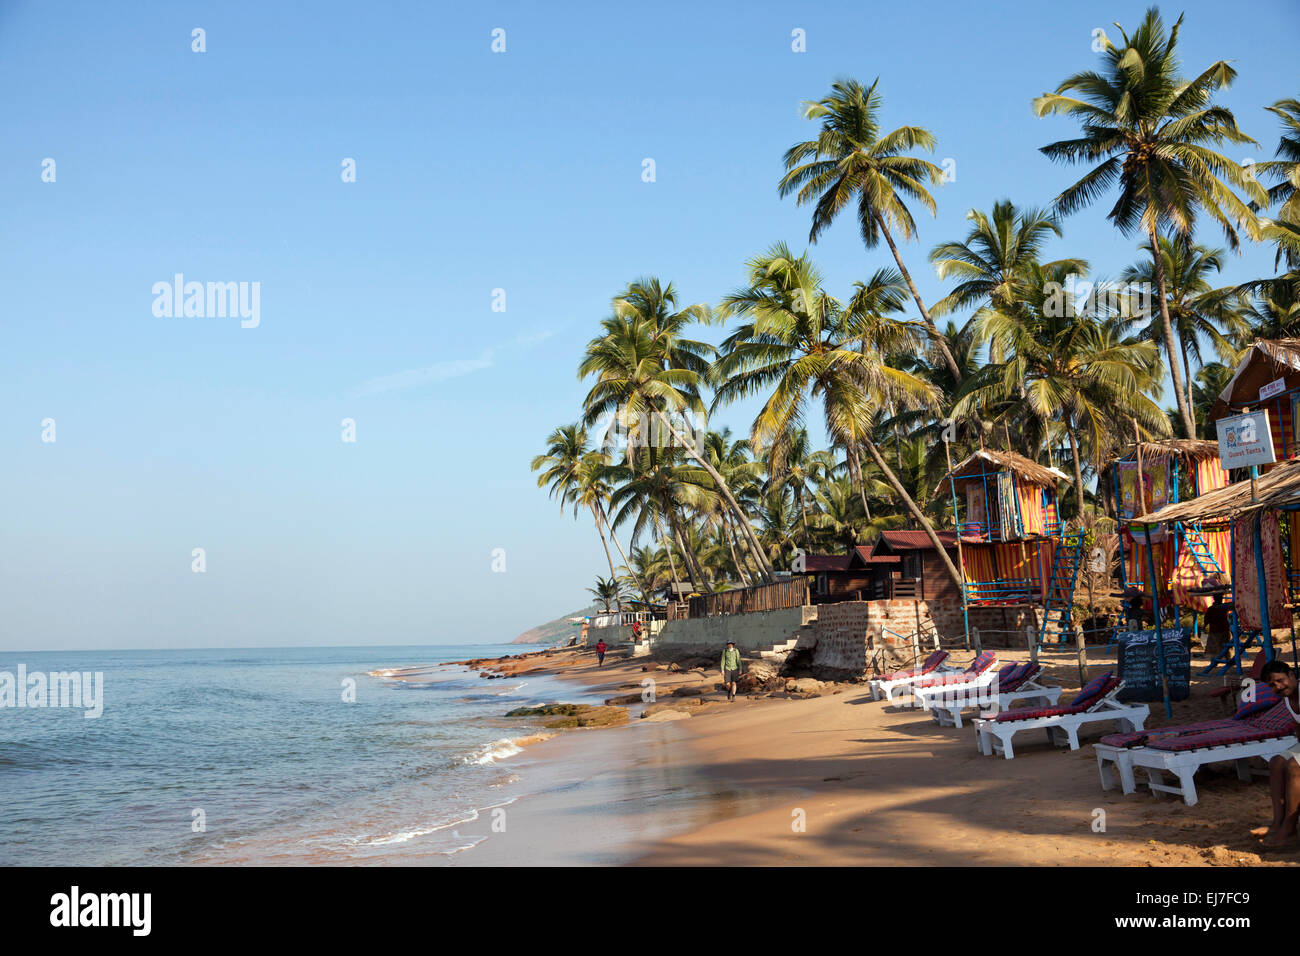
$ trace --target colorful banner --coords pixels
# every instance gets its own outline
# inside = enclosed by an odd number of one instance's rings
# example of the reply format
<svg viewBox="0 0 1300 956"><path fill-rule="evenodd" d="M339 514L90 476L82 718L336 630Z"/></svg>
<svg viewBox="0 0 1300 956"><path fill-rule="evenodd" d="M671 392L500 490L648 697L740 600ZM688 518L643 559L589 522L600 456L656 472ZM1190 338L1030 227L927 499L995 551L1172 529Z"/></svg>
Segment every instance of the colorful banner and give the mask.
<svg viewBox="0 0 1300 956"><path fill-rule="evenodd" d="M1169 460L1143 464L1143 486L1139 498L1137 462L1121 462L1117 464L1119 480L1121 518L1130 519L1142 514L1148 514L1166 505L1171 500Z"/></svg>
<svg viewBox="0 0 1300 956"><path fill-rule="evenodd" d="M1261 629L1261 598L1255 551L1255 515L1247 515L1234 522L1233 581L1235 592L1235 608L1239 625L1248 630ZM1263 555L1270 627L1276 628L1286 627L1290 621L1286 604L1286 575L1280 539L1277 513L1265 512L1261 520L1261 549Z"/></svg>

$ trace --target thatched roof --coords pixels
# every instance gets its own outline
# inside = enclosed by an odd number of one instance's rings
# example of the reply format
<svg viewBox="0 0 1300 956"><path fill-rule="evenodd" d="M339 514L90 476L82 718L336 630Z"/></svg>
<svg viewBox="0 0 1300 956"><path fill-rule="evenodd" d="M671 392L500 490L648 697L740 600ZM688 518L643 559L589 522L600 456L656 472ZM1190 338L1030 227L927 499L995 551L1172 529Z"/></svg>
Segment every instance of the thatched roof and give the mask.
<svg viewBox="0 0 1300 956"><path fill-rule="evenodd" d="M1217 441L1196 439L1165 439L1154 441L1144 441L1139 444L1143 462L1163 460L1174 457L1191 460L1214 458L1219 456L1219 447ZM1123 451L1120 460L1136 460L1139 443L1130 443Z"/></svg>
<svg viewBox="0 0 1300 956"><path fill-rule="evenodd" d="M947 481L950 477L960 486L964 485L964 479L972 478L991 471L1010 471L1020 478L1033 484L1054 487L1058 481L1071 481L1065 473L1053 467L1046 467L1026 457L1013 452L988 450L980 450L971 455L956 466L940 480L936 495L948 493Z"/></svg>
<svg viewBox="0 0 1300 956"><path fill-rule="evenodd" d="M1214 523L1223 523L1245 514L1268 508L1279 508L1290 505L1300 507L1300 460L1287 460L1278 463L1256 481L1256 493L1253 501L1250 481L1244 481L1211 491L1188 501L1168 505L1152 513L1134 518L1133 523L1152 524L1173 521L1202 521Z"/></svg>
<svg viewBox="0 0 1300 956"><path fill-rule="evenodd" d="M1259 389L1280 377L1300 370L1300 339L1283 339L1279 340L1259 340L1254 343L1240 362L1235 373L1210 410L1209 420L1216 421L1232 412L1232 406L1238 406L1258 404Z"/></svg>

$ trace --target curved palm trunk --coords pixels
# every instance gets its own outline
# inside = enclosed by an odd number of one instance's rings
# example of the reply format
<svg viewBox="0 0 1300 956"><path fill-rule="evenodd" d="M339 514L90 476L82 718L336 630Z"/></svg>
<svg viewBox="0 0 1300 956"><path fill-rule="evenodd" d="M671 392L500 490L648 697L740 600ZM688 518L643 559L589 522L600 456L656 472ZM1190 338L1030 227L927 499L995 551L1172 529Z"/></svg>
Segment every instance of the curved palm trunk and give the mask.
<svg viewBox="0 0 1300 956"><path fill-rule="evenodd" d="M865 481L863 476L860 457L856 442L847 442L846 447L846 458L849 468L851 481L856 485L864 511L864 519L868 523L872 520L865 489Z"/></svg>
<svg viewBox="0 0 1300 956"><path fill-rule="evenodd" d="M661 521L657 512L654 515L655 526L660 539L664 544L665 550L668 560L675 590L680 591L680 582L672 552L672 543L664 534ZM674 603L679 595L674 593Z"/></svg>
<svg viewBox="0 0 1300 956"><path fill-rule="evenodd" d="M712 464L696 450L694 443L687 440L676 427L674 423L657 407L653 412L687 452L712 478L735 516L744 533L748 548L753 556L765 583L772 583L775 578L774 571L747 519L722 476Z"/></svg>
<svg viewBox="0 0 1300 956"><path fill-rule="evenodd" d="M610 572L610 580L617 586L617 577L603 526L601 511L593 503L592 510L598 532L600 536ZM616 591L615 597L616 607L621 616L622 611L620 594Z"/></svg>
<svg viewBox="0 0 1300 956"><path fill-rule="evenodd" d="M1195 401L1193 393L1193 386L1192 375L1190 369L1190 362L1188 346L1186 342L1180 334L1179 341L1182 357L1189 409L1191 409L1194 422L1195 419ZM1194 433L1191 437L1197 437Z"/></svg>
<svg viewBox="0 0 1300 956"><path fill-rule="evenodd" d="M960 572L952 561L930 522L890 468L873 442L869 439L863 438L863 444L887 480L919 523L936 550L950 576L960 591L964 591L965 583Z"/></svg>
<svg viewBox="0 0 1300 956"><path fill-rule="evenodd" d="M747 588L751 583L749 577L737 554L734 537L726 511L719 513L722 523L723 535L727 541L733 564L736 569L739 582Z"/></svg>
<svg viewBox="0 0 1300 956"><path fill-rule="evenodd" d="M670 529L684 562L693 590L704 593L707 589L698 565L694 560L694 555L686 548L684 537L681 533L675 510L666 502L666 511Z"/></svg>
<svg viewBox="0 0 1300 956"><path fill-rule="evenodd" d="M1176 358L1178 350L1174 335L1167 299L1166 278L1156 228L1152 225L1147 229L1153 252L1153 265L1156 281L1161 319L1162 335L1169 360L1168 367L1173 385L1179 412L1183 422L1186 436L1193 440L1196 436L1194 418L1191 413L1186 386Z"/></svg>
<svg viewBox="0 0 1300 956"><path fill-rule="evenodd" d="M960 369L950 349L946 338L940 334L923 302L908 270L903 261L897 247L883 218L877 213L873 212L873 217L887 244L921 314L923 323L929 332L947 364L956 384L960 384L963 379Z"/></svg>
<svg viewBox="0 0 1300 956"><path fill-rule="evenodd" d="M643 595L648 595L648 591L643 580L636 570L629 561L627 556L617 538L613 528L602 508L602 515L609 530L609 535L622 559L624 565L628 570L633 579L641 589Z"/></svg>
<svg viewBox="0 0 1300 956"><path fill-rule="evenodd" d="M1084 515L1084 489L1081 464L1075 426L1072 419L1067 418L1067 432L1069 439L1072 456L1078 514L1079 519L1082 523Z"/></svg>

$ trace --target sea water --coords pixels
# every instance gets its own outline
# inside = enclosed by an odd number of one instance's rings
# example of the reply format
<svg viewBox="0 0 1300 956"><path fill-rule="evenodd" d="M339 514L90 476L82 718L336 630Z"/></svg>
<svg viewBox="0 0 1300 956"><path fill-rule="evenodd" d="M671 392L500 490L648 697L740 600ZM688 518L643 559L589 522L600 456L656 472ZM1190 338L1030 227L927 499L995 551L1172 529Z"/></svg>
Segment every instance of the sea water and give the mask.
<svg viewBox="0 0 1300 956"><path fill-rule="evenodd" d="M518 782L510 760L535 725L503 715L511 708L555 700L598 702L579 688L541 675L489 680L451 661L521 652L521 646L464 646L0 653L0 671L102 673L102 714L87 720L84 710L65 707L0 707L0 865L99 865L261 863L401 864L455 857L484 839L483 816L516 800Z"/></svg>

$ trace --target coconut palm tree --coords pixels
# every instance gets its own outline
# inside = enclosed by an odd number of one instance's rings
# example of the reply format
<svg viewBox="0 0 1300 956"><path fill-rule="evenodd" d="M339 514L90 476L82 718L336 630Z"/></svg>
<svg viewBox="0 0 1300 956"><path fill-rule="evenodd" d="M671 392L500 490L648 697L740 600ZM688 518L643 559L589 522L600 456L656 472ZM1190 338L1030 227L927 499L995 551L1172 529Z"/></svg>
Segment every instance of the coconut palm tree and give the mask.
<svg viewBox="0 0 1300 956"><path fill-rule="evenodd" d="M621 608L621 599L623 595L621 586L615 578L603 578L598 576L595 581L595 586L587 589L603 606L604 612L609 613L611 609L611 602Z"/></svg>
<svg viewBox="0 0 1300 956"><path fill-rule="evenodd" d="M724 342L710 375L716 386L715 405L762 392L768 393L753 425L752 438L755 448L772 450L771 455L780 463L793 431L802 426L809 399L820 401L827 431L848 450L850 470L866 511L866 497L860 469L854 465L857 448L865 449L929 537L960 588L962 579L926 518L892 472L872 440L871 430L877 409L894 405L910 407L938 401L931 385L886 363L884 351L896 345L894 327L875 322L869 310L845 309L823 289L819 272L806 254L797 257L781 242L748 263L749 284L724 297L719 314L741 318L742 323Z"/></svg>
<svg viewBox="0 0 1300 956"><path fill-rule="evenodd" d="M1236 74L1226 61L1217 61L1191 80L1181 78L1176 46L1183 17L1168 31L1154 6L1131 37L1120 27L1124 45L1118 47L1102 34L1102 70L1076 73L1060 84L1055 93L1042 95L1032 102L1038 117L1060 113L1080 120L1082 136L1045 145L1040 151L1057 162L1098 164L1054 200L1054 210L1065 216L1088 205L1116 184L1120 195L1107 216L1125 236L1139 230L1150 242L1168 367L1185 433L1194 438L1195 426L1182 373L1172 356L1178 355L1168 303L1164 265L1157 253L1161 232L1192 236L1198 209L1220 224L1233 250L1239 247L1238 224L1254 239L1259 239L1259 226L1251 208L1228 187L1235 186L1260 205L1268 202L1264 191L1239 164L1211 148L1222 143L1255 143L1239 129L1231 111L1212 102L1215 93L1229 84Z"/></svg>
<svg viewBox="0 0 1300 956"><path fill-rule="evenodd" d="M541 472L538 477L538 487L550 486L550 497L560 499L561 509L572 503L576 519L579 508L585 507L591 511L605 552L612 580L616 576L605 532L606 519L605 506L611 490L602 473L607 461L602 454L589 451L587 430L579 424L558 427L547 439L547 452L532 459L531 470Z"/></svg>
<svg viewBox="0 0 1300 956"><path fill-rule="evenodd" d="M1208 339L1220 357L1230 357L1233 351L1231 343L1220 327L1232 332L1241 330L1242 320L1230 303L1212 287L1208 277L1220 271L1223 265L1224 250L1195 243L1186 237L1170 238L1160 236L1160 258L1165 279L1168 309L1173 325L1185 382L1188 388L1188 406L1194 409L1191 358L1195 358L1198 367L1204 364L1201 342ZM1148 257L1125 268L1119 276L1122 283L1152 288L1156 285L1155 258L1149 242L1139 247ZM1160 316L1151 315L1148 327L1138 333L1141 338L1150 339L1165 348ZM1167 356L1172 364L1175 356Z"/></svg>
<svg viewBox="0 0 1300 956"><path fill-rule="evenodd" d="M1004 309L1023 298L1026 267L1041 262L1044 246L1053 237L1060 238L1062 234L1057 217L1037 208L1017 208L1009 199L995 202L990 214L973 208L967 215L972 224L965 241L939 243L929 255L940 280L957 279L957 286L934 306L934 315L942 315L961 309L987 306ZM1088 271L1088 262L1081 259L1066 259L1044 265L1067 267L1080 275Z"/></svg>
<svg viewBox="0 0 1300 956"><path fill-rule="evenodd" d="M707 307L698 304L677 310L675 289L652 278L632 283L613 303L613 314L602 322L603 333L590 341L578 370L580 379L595 375L596 380L584 402L587 424L614 413L634 423L634 433L650 441L650 425L662 426L677 445L707 472L734 515L765 582L775 580L772 567L762 553L762 547L724 479L706 459L696 442L685 436L684 413L689 411L703 419L704 405L698 390L708 371L712 346L685 338L682 333L688 324L709 319Z"/></svg>
<svg viewBox="0 0 1300 956"><path fill-rule="evenodd" d="M915 149L934 150L936 141L931 131L915 126L904 126L883 134L878 115L882 104L878 77L867 89L854 79L835 81L829 95L818 101L805 103L804 117L821 123L816 139L795 144L783 155L786 172L777 187L783 197L795 192L797 205L814 204L810 242L815 242L841 211L855 202L861 236L867 249L875 248L883 237L894 258L900 274L918 308L924 326L954 377L960 377L960 368L938 332L892 237L896 230L906 242L916 235L916 225L905 199L912 199L935 214L936 203L925 185L942 183L944 171L932 162L906 153Z"/></svg>
<svg viewBox="0 0 1300 956"><path fill-rule="evenodd" d="M1275 218L1300 224L1300 100L1292 98L1280 100L1266 108L1281 119L1283 130L1275 154L1277 159L1256 164L1256 171L1277 180L1268 190L1268 203L1280 205ZM1289 264L1294 268L1298 263L1293 259Z"/></svg>
<svg viewBox="0 0 1300 956"><path fill-rule="evenodd" d="M963 383L953 407L959 415L969 404L1018 398L1028 413L1044 421L1060 420L1069 439L1079 515L1084 513L1085 500L1080 435L1087 429L1093 449L1098 449L1130 419L1135 419L1155 434L1165 434L1168 421L1146 392L1158 392L1159 355L1154 343L1121 338L1116 321L1079 314L1068 300L1060 309L1055 295L1068 274L1060 266L1050 269L1031 268L1030 296L1011 309L984 309L976 321L975 337L988 343L990 362Z"/></svg>

